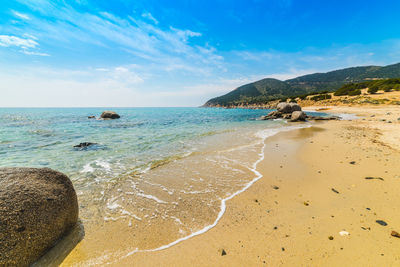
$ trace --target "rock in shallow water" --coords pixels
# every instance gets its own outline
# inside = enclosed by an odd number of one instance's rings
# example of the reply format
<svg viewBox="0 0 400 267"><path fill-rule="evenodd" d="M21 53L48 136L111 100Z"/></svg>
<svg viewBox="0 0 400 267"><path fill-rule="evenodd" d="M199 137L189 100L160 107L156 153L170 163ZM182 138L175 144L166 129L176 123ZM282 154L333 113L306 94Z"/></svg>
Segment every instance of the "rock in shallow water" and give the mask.
<svg viewBox="0 0 400 267"><path fill-rule="evenodd" d="M101 115L100 117L104 119L119 119L120 117L121 116L116 113L117 112L111 111L104 111Z"/></svg>
<svg viewBox="0 0 400 267"><path fill-rule="evenodd" d="M97 143L83 142L85 143L80 143L79 145L75 145L74 148L85 148L93 145L97 145Z"/></svg>
<svg viewBox="0 0 400 267"><path fill-rule="evenodd" d="M39 258L63 236L76 225L78 217L78 205L76 193L71 182L67 176L59 172L46 168L41 169L29 168L0 168L0 266L28 266Z"/></svg>

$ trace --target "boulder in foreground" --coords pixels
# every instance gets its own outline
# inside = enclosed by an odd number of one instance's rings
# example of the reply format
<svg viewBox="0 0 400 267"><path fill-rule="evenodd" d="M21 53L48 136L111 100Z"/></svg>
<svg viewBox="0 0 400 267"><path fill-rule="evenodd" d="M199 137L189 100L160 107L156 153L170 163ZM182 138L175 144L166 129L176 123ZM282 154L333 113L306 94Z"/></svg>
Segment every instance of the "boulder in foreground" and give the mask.
<svg viewBox="0 0 400 267"><path fill-rule="evenodd" d="M120 117L121 116L116 113L117 112L111 111L104 111L101 115L100 117L104 119L119 119Z"/></svg>
<svg viewBox="0 0 400 267"><path fill-rule="evenodd" d="M78 218L78 205L76 193L71 182L67 176L59 172L46 168L39 169L33 168L0 168L0 266L29 266L39 258L72 228L76 225Z"/></svg>

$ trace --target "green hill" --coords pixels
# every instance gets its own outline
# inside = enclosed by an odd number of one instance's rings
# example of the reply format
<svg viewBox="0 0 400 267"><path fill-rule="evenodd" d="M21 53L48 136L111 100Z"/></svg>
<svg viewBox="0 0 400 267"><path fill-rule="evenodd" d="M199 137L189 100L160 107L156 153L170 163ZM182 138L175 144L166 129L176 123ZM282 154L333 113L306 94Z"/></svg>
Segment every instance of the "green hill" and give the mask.
<svg viewBox="0 0 400 267"><path fill-rule="evenodd" d="M203 105L207 107L222 106L227 107L232 106L258 104L263 104L269 101L312 92L329 91L335 91L343 85L349 83L354 83L377 79L395 78L400 77L400 63L395 64L382 67L380 66L373 66L355 67L332 71L325 73L316 73L302 76L284 81L268 78L241 86L230 92L222 96L211 99Z"/></svg>

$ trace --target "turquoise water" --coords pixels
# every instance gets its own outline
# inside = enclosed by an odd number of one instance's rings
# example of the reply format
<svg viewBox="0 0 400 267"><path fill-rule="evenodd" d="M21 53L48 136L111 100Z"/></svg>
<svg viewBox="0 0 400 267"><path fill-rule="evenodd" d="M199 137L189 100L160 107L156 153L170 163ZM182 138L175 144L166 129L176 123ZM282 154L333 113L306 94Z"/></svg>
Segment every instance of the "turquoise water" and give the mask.
<svg viewBox="0 0 400 267"><path fill-rule="evenodd" d="M30 109L15 108L11 109L0 109L0 167L13 166L47 167L66 173L72 180L78 196L80 217L85 229L85 243L80 247L87 256L79 265L84 267L96 261L101 265L108 263L108 257L121 257L138 251L162 249L204 232L213 227L225 212L225 202L246 189L263 176L257 171L257 164L263 160L266 139L280 132L310 126L310 123L288 123L282 120L270 121L257 121L260 116L267 114L270 110L199 108L122 108L112 109L122 116L117 120L105 120L87 119L91 115L99 116L105 108L54 108ZM90 142L98 144L87 149L78 149L73 146L83 142ZM106 236L118 236L116 243L110 243Z"/></svg>
<svg viewBox="0 0 400 267"><path fill-rule="evenodd" d="M208 135L227 130L232 130L243 125L250 125L265 124L267 123L253 120L267 113L264 110L187 108L129 108L113 109L122 116L120 120L95 120L86 118L91 115L99 116L105 108L13 108L11 109L0 109L0 166L16 166L49 167L66 173L74 179L79 179L78 175L87 172L94 172L98 175L113 175L144 166L155 160L160 160L169 156L194 151L201 139ZM91 142L99 144L86 150L80 150L72 147L82 142Z"/></svg>

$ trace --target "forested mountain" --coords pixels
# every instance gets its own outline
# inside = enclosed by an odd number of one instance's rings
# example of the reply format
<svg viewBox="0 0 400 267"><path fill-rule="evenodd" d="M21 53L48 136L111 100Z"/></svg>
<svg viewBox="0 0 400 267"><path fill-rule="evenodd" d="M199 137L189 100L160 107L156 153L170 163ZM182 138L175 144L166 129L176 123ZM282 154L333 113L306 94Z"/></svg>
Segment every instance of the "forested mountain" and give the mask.
<svg viewBox="0 0 400 267"><path fill-rule="evenodd" d="M395 78L400 77L400 63L395 64L382 67L380 66L374 66L354 67L323 73L316 73L302 76L284 81L268 78L241 86L230 92L222 96L211 99L203 105L209 107L218 106L222 106L226 107L231 106L258 104L262 104L269 101L313 92L328 91L334 91L341 87L343 84L359 82L375 79Z"/></svg>

